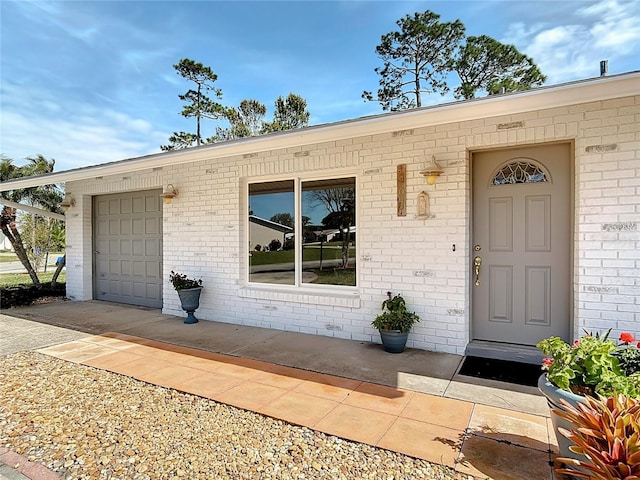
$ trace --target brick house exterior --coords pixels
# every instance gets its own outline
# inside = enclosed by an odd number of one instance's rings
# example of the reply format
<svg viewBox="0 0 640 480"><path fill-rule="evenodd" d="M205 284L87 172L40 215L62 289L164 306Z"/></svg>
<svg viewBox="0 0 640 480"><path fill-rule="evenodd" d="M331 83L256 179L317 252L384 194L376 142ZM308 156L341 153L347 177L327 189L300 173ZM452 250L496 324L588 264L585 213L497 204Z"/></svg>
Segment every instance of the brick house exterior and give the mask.
<svg viewBox="0 0 640 480"><path fill-rule="evenodd" d="M577 336L584 329L640 332L640 73L636 72L517 93L400 112L138 158L31 179L30 185L66 181L66 191L74 197L76 205L67 212L67 296L77 301L95 298L94 199L100 196L135 191L157 191L170 183L177 187L180 195L162 209L161 298L163 313L182 316L178 297L167 280L171 269L202 278L204 286L198 318L378 343L378 334L370 325L387 291L401 292L409 305L422 319L409 336L408 347L462 355L474 339L473 300L473 163L474 153L566 142L571 152L570 261L568 337ZM254 284L248 280L248 184L289 178L299 182L337 176L355 177L357 228L357 284L353 287ZM406 164L406 216L397 216L397 166ZM433 155L444 172L429 186L420 172ZM424 191L429 195L429 217L418 217L419 194Z"/></svg>

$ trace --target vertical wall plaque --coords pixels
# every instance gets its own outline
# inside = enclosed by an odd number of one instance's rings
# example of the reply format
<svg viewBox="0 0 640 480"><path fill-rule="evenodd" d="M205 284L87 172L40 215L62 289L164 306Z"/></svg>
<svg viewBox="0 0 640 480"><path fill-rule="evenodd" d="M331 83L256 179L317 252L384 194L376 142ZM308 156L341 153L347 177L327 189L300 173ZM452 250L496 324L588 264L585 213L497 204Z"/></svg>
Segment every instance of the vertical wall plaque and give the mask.
<svg viewBox="0 0 640 480"><path fill-rule="evenodd" d="M418 211L417 218L421 219L425 219L429 217L429 197L427 193L423 191L418 196Z"/></svg>
<svg viewBox="0 0 640 480"><path fill-rule="evenodd" d="M406 216L406 164L399 164L397 167L397 216Z"/></svg>

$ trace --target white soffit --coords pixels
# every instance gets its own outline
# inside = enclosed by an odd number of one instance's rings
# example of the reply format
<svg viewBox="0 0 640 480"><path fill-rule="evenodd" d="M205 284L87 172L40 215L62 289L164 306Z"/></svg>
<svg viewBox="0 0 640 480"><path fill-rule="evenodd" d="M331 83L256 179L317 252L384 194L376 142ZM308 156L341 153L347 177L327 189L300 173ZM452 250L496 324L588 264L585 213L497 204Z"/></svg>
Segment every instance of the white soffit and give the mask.
<svg viewBox="0 0 640 480"><path fill-rule="evenodd" d="M53 173L36 177L28 177L1 183L0 192L34 186L83 180L98 176L117 175L146 169L187 163L294 147L409 129L509 115L570 105L640 95L640 71L603 77L508 94L491 96L477 99L372 116L329 124L309 127L286 132L253 137L221 143L162 153Z"/></svg>

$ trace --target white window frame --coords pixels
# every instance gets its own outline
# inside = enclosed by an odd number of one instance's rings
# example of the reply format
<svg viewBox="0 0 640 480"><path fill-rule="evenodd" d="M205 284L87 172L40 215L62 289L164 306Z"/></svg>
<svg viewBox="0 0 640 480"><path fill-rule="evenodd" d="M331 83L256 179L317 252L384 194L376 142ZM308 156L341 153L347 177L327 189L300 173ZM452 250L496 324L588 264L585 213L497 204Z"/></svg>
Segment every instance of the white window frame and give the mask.
<svg viewBox="0 0 640 480"><path fill-rule="evenodd" d="M248 208L244 209L243 221L245 226L245 235L242 254L244 259L244 285L253 290L263 290L297 293L322 294L343 294L352 295L358 293L359 278L360 274L358 267L359 249L360 241L356 240L356 251L355 255L356 265L356 285L352 286L323 284L302 283L302 237L301 233L302 229L301 219L302 213L302 183L306 182L348 178L354 179L356 205L355 206L355 224L357 228L359 213L358 184L358 176L356 172L338 170L330 174L318 175L281 175L247 179L244 186L244 204L249 206L249 185L256 184L292 180L294 184L294 204L295 264L294 285L255 282L250 281L249 248L250 241Z"/></svg>

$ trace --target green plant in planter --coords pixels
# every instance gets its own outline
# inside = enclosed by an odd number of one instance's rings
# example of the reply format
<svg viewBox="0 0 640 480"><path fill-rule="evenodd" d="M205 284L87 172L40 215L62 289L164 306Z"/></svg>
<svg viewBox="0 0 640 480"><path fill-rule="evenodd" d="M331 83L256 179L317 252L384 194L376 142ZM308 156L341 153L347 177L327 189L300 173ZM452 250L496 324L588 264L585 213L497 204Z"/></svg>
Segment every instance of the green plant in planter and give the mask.
<svg viewBox="0 0 640 480"><path fill-rule="evenodd" d="M195 288L202 287L202 279L188 279L187 275L181 274L171 271L170 276L170 281L175 289L177 291Z"/></svg>
<svg viewBox="0 0 640 480"><path fill-rule="evenodd" d="M371 325L379 330L398 331L401 333L408 333L414 324L419 322L419 317L416 313L408 311L404 298L399 294L393 296L389 290L387 293L388 298L382 302L382 313L376 316Z"/></svg>
<svg viewBox="0 0 640 480"><path fill-rule="evenodd" d="M199 303L202 286L202 279L190 279L185 275L171 271L170 277L170 281L177 292L180 299L182 309L187 312L187 317L184 323L189 324L199 323L193 312L199 308Z"/></svg>
<svg viewBox="0 0 640 480"><path fill-rule="evenodd" d="M538 343L537 347L548 357L543 360L543 368L547 373L547 379L557 387L581 395L596 395L611 396L615 392L636 398L640 398L640 349L633 335L627 332L620 334L620 345L608 338L610 331L603 335L587 333L571 345L556 337L551 337Z"/></svg>
<svg viewBox="0 0 640 480"><path fill-rule="evenodd" d="M575 408L563 401L565 410L555 410L556 413L568 421L572 427L570 431L561 427L560 432L575 444L568 448L580 458L557 458L567 466L555 470L559 473L570 475L574 478L587 479L640 479L640 401L623 395L615 395L608 398L602 397L598 400L589 396Z"/></svg>

